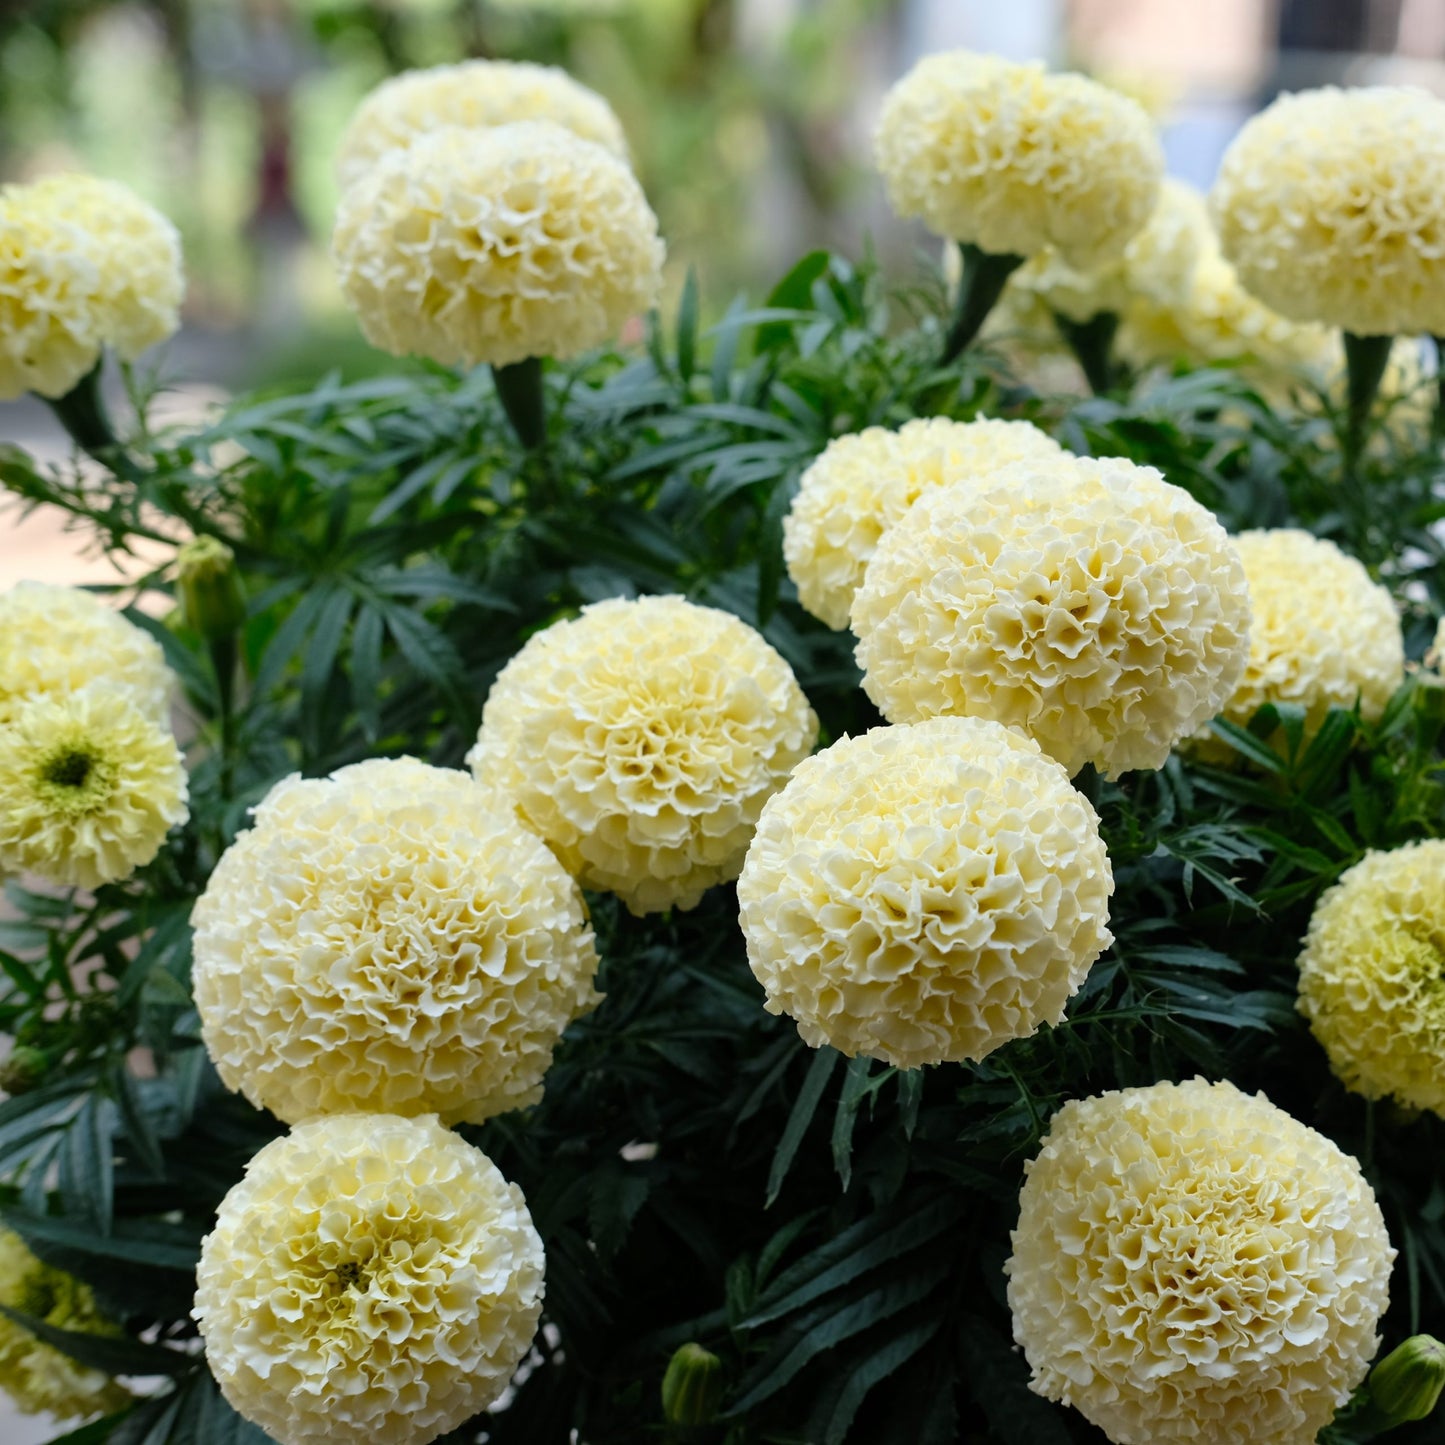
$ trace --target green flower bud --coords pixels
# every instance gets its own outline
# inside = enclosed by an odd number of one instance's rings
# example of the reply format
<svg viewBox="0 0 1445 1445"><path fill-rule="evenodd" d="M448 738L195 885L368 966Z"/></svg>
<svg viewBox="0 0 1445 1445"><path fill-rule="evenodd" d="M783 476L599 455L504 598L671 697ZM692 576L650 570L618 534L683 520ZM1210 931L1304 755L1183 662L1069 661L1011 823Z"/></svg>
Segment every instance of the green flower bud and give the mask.
<svg viewBox="0 0 1445 1445"><path fill-rule="evenodd" d="M1430 1335L1419 1334L1409 1338L1373 1367L1368 1380L1370 1399L1376 1410L1394 1425L1425 1419L1433 1411L1445 1385L1445 1345Z"/></svg>
<svg viewBox="0 0 1445 1445"><path fill-rule="evenodd" d="M182 609L186 622L207 641L215 642L233 636L245 621L245 601L232 550L214 537L202 536L185 543L176 553L177 579Z"/></svg>
<svg viewBox="0 0 1445 1445"><path fill-rule="evenodd" d="M678 1348L669 1363L662 1385L662 1400L664 1417L669 1424L686 1427L705 1425L715 1418L723 1390L722 1363L718 1357L696 1343L687 1343Z"/></svg>
<svg viewBox="0 0 1445 1445"><path fill-rule="evenodd" d="M42 1083L50 1065L49 1057L43 1050L27 1045L17 1045L0 1066L0 1090L12 1096L19 1095L31 1091Z"/></svg>

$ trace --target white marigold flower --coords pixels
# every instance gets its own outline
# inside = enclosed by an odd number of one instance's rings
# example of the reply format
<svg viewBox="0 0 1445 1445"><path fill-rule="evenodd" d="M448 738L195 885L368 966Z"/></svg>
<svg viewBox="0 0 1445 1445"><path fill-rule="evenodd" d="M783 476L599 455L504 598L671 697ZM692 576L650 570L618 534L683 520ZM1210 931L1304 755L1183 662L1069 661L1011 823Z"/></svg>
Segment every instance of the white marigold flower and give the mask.
<svg viewBox="0 0 1445 1445"><path fill-rule="evenodd" d="M463 773L402 758L353 764L322 780L283 779L255 810L255 824L224 853L195 909L193 986L205 1044L225 1084L290 1123L318 1114L374 1109L403 1116L437 1112L448 1122L474 1122L536 1102L556 1044L570 1021L595 1006L596 951L580 891L539 838L521 826L505 803Z"/></svg>
<svg viewBox="0 0 1445 1445"><path fill-rule="evenodd" d="M179 235L167 219L119 183L68 173L32 184L0 187L0 399L11 399L30 389L51 399L65 395L91 370L108 344L128 361L177 330L184 283Z"/></svg>
<svg viewBox="0 0 1445 1445"><path fill-rule="evenodd" d="M1221 712L1226 718L1244 727L1265 703L1292 704L1305 709L1304 736L1313 736L1332 707L1353 708L1358 701L1365 720L1376 721L1404 677L1404 648L1399 616L1389 590L1373 581L1363 565L1330 542L1298 529L1265 529L1244 532L1233 538L1247 581L1253 614L1247 664ZM1223 758L1229 750L1204 732L1197 740L1208 755Z"/></svg>
<svg viewBox="0 0 1445 1445"><path fill-rule="evenodd" d="M203 1241L194 1309L212 1372L231 1406L282 1445L362 1445L426 1445L497 1400L530 1347L542 1307L544 1251L519 1188L507 1182L486 1156L431 1118L349 1114L312 1120L260 1150L220 1206L215 1228Z"/></svg>
<svg viewBox="0 0 1445 1445"><path fill-rule="evenodd" d="M159 723L168 724L175 679L156 640L94 595L77 588L22 581L0 596L0 725L21 700L38 693L54 696L70 693L99 680L130 692L143 712Z"/></svg>
<svg viewBox="0 0 1445 1445"><path fill-rule="evenodd" d="M523 120L551 121L580 138L600 144L625 162L628 158L627 142L618 118L604 99L559 68L523 62L481 59L404 72L383 82L364 98L343 134L338 157L338 171L343 189L362 177L383 154L410 146L418 137L448 125L476 131Z"/></svg>
<svg viewBox="0 0 1445 1445"><path fill-rule="evenodd" d="M1379 87L1344 90L1328 87L1284 96L1247 122L1225 154L1209 201L1225 253L1245 287L1273 310L1296 321L1317 321L1363 336L1445 331L1445 219L1438 200L1445 191L1445 103L1421 90Z"/></svg>
<svg viewBox="0 0 1445 1445"><path fill-rule="evenodd" d="M29 872L54 883L91 889L124 878L154 858L171 828L187 821L188 779L175 738L141 711L131 693L99 684L54 698L40 693L19 704L0 725L0 872Z"/></svg>
<svg viewBox="0 0 1445 1445"><path fill-rule="evenodd" d="M627 319L649 309L658 300L664 251L654 215L632 171L618 156L548 121L523 121L484 130L445 127L420 137L410 148L385 154L343 195L332 245L342 289L370 343L395 355L417 355L444 364L504 366L535 357L567 358L612 339Z"/></svg>
<svg viewBox="0 0 1445 1445"><path fill-rule="evenodd" d="M1329 1059L1332 1070L1352 1090L1370 1098L1392 1097L1408 1108L1427 1109L1445 1117L1445 954L1439 924L1445 913L1445 840L1429 840L1382 852L1371 851L1318 900L1299 961L1298 1006Z"/></svg>
<svg viewBox="0 0 1445 1445"><path fill-rule="evenodd" d="M1107 925L1113 877L1093 809L1033 741L999 724L975 718L939 718L912 726L884 727L839 742L800 764L784 789L765 806L737 888L750 966L766 991L768 1012L792 1016L805 1043L884 1060L898 1068L980 1059L1005 1043L1057 1022L1098 956L1112 941Z"/></svg>
<svg viewBox="0 0 1445 1445"><path fill-rule="evenodd" d="M763 806L817 741L818 723L787 663L758 633L730 614L671 596L599 602L535 635L501 672L486 702L479 738L468 759L479 780L511 795L525 821L540 833L584 886L616 893L635 914L696 906L707 887L736 878Z"/></svg>
<svg viewBox="0 0 1445 1445"><path fill-rule="evenodd" d="M1172 746L1218 713L1238 682L1248 648L1249 603L1243 568L1233 544L1211 513L1153 469L1122 460L1060 457L1047 464L1020 463L994 474L987 488L951 487L928 493L883 536L853 604L852 621L865 690L890 722L911 722L947 714L988 717L1026 731L1072 775L1089 762L1107 775L1162 765Z"/></svg>
<svg viewBox="0 0 1445 1445"><path fill-rule="evenodd" d="M783 552L789 575L797 587L802 607L835 630L846 629L852 600L883 532L908 510L925 490L944 484L975 482L1003 465L1024 460L1044 461L1063 452L1058 443L1028 422L982 419L965 423L943 417L910 420L896 431L878 426L835 438L805 472L783 527Z"/></svg>
<svg viewBox="0 0 1445 1445"><path fill-rule="evenodd" d="M1260 1096L1246 1096L1230 1084L1196 1080L1105 1093L1062 1106L1027 1172L1006 1273L1015 1334L1033 1372L1033 1390L1075 1408L1118 1445L1308 1445L1364 1379L1376 1349L1394 1256L1379 1207L1355 1159Z"/></svg>
<svg viewBox="0 0 1445 1445"><path fill-rule="evenodd" d="M975 245L988 253L1030 256L1050 246L1071 265L1090 269L1119 254L1154 209L1163 172L1163 155L1153 123L1138 103L1081 75L1047 74L1040 65L1019 65L961 50L924 57L887 95L875 138L875 154L893 209L903 217L918 216L935 234Z"/></svg>
<svg viewBox="0 0 1445 1445"><path fill-rule="evenodd" d="M82 1365L8 1318L0 1317L0 1387L24 1414L47 1414L64 1421L110 1413L124 1408L131 1396L107 1375ZM99 1310L88 1286L37 1259L14 1232L0 1228L0 1303L68 1332L116 1337L123 1332Z"/></svg>
<svg viewBox="0 0 1445 1445"><path fill-rule="evenodd" d="M1204 199L1198 191L1181 181L1165 178L1149 221L1131 238L1120 256L1093 270L1079 270L1050 250L1038 254L1012 275L1008 288L1030 293L1051 310L1081 324L1104 312L1122 313L1137 300L1157 307L1178 308L1186 301L1199 260L1215 245Z"/></svg>

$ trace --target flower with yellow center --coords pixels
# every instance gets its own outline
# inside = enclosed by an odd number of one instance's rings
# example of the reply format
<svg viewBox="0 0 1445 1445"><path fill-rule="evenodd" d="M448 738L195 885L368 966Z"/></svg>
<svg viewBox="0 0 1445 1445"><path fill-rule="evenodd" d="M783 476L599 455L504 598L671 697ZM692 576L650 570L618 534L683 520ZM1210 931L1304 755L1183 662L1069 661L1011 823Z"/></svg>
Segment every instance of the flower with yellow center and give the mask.
<svg viewBox="0 0 1445 1445"><path fill-rule="evenodd" d="M484 707L481 731L468 760L480 781L506 793L583 886L614 892L637 914L696 906L707 887L736 878L763 805L814 746L819 725L788 664L757 632L730 614L671 596L600 602L534 635L498 676Z"/></svg>
<svg viewBox="0 0 1445 1445"><path fill-rule="evenodd" d="M1407 1107L1445 1115L1445 840L1429 840L1367 855L1318 900L1299 961L1298 1006L1327 1055L1334 1073L1351 1089L1369 1098L1392 1097Z"/></svg>
<svg viewBox="0 0 1445 1445"><path fill-rule="evenodd" d="M462 773L403 758L353 764L322 780L285 779L256 808L254 826L225 851L195 909L193 988L205 1043L224 1083L290 1123L321 1113L373 1110L473 1123L538 1101L554 1050L567 1024L599 1001L592 985L598 958L580 891L541 840L519 823L506 803Z"/></svg>
<svg viewBox="0 0 1445 1445"><path fill-rule="evenodd" d="M896 431L877 426L833 439L804 474L783 526L783 555L803 608L837 631L847 627L850 606L881 536L928 488L957 483L977 484L995 469L1016 461L1044 460L1063 453L1058 443L1028 422L981 419L964 423L942 417L910 420Z"/></svg>
<svg viewBox="0 0 1445 1445"><path fill-rule="evenodd" d="M107 1375L84 1366L44 1342L16 1322L0 1316L0 1387L24 1414L47 1414L61 1421L110 1413L124 1407L131 1397ZM56 1328L73 1333L115 1337L123 1332L98 1309L90 1289L69 1275L41 1262L11 1230L0 1229L0 1303Z"/></svg>
<svg viewBox="0 0 1445 1445"><path fill-rule="evenodd" d="M664 250L653 213L629 165L608 150L553 123L536 119L480 130L446 126L380 158L342 197L332 248L343 292L370 343L394 355L417 355L444 364L508 366L531 358L568 358L613 339L627 318L646 312L658 299Z"/></svg>
<svg viewBox="0 0 1445 1445"><path fill-rule="evenodd" d="M335 1445L339 1442L427 1445L497 1400L530 1347L542 1308L544 1252L521 1193L482 1153L432 1119L350 1114L312 1120L262 1148L221 1204L214 1229L202 1243L194 1311L212 1372L231 1406L282 1445Z"/></svg>
<svg viewBox="0 0 1445 1445"><path fill-rule="evenodd" d="M1234 690L1248 651L1249 600L1239 556L1214 516L1154 470L1122 459L1083 459L1062 455L1048 462L1016 464L993 474L987 486L941 488L924 495L881 539L851 610L864 688L890 722L912 722L943 715L989 717L1028 733L1072 775L1089 762L1106 774L1162 766L1172 746L1215 715Z"/></svg>
<svg viewBox="0 0 1445 1445"><path fill-rule="evenodd" d="M188 819L188 779L175 738L145 715L127 691L101 684L59 697L36 695L21 703L0 726L0 872L30 872L53 883L90 889L125 878L155 857L170 830Z"/></svg>
<svg viewBox="0 0 1445 1445"><path fill-rule="evenodd" d="M347 126L339 149L338 170L343 189L361 178L383 154L408 147L421 136L447 125L477 131L522 120L549 120L582 139L601 145L625 162L628 158L627 143L620 123L606 100L559 68L524 62L481 59L404 72L385 81L365 97Z"/></svg>
<svg viewBox="0 0 1445 1445"><path fill-rule="evenodd" d="M939 718L912 726L875 728L861 737L843 739L798 766L786 786L765 806L737 888L750 966L767 992L767 1011L792 1016L805 1043L884 1060L898 1068L980 1059L1007 1042L1057 1022L1111 936L1107 926L1113 878L1093 809L1033 741L997 723L974 718Z"/></svg>
<svg viewBox="0 0 1445 1445"><path fill-rule="evenodd" d="M1229 1084L1195 1080L1111 1092L1066 1103L1054 1117L1037 1156L1027 1167L1006 1275L1015 1336L1033 1373L1032 1390L1075 1408L1117 1445L1309 1445L1364 1379L1377 1346L1394 1256L1378 1204L1355 1159L1260 1096L1250 1097Z"/></svg>
<svg viewBox="0 0 1445 1445"><path fill-rule="evenodd" d="M1138 103L1080 75L1046 73L1042 66L1013 64L995 57L957 51L925 56L887 95L875 138L875 156L895 212L904 217L918 216L935 233L995 255L1030 256L1050 246L1071 265L1090 269L1121 253L1131 237L1143 227L1155 205L1163 172L1163 155L1153 123Z"/></svg>

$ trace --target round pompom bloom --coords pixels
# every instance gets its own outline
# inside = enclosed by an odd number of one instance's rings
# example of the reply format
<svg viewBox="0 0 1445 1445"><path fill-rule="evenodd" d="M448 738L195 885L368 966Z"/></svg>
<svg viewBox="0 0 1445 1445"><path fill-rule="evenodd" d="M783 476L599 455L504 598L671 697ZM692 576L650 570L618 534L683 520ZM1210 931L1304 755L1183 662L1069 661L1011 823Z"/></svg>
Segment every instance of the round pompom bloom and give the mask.
<svg viewBox="0 0 1445 1445"><path fill-rule="evenodd" d="M128 691L145 714L161 724L168 723L175 679L156 640L92 594L78 588L22 581L0 596L0 725L20 702L33 694L66 695L99 680Z"/></svg>
<svg viewBox="0 0 1445 1445"><path fill-rule="evenodd" d="M1107 775L1162 766L1172 746L1219 712L1242 672L1248 646L1249 602L1242 565L1231 541L1211 513L1152 469L1120 459L1059 458L1045 465L1022 463L995 473L986 488L952 487L927 494L881 538L851 612L864 688L889 721L906 723L948 714L988 717L1026 731L1072 775L1089 762Z"/></svg>
<svg viewBox="0 0 1445 1445"><path fill-rule="evenodd" d="M1404 648L1399 616L1389 590L1373 581L1363 565L1330 542L1299 529L1249 530L1233 538L1247 579L1253 614L1246 667L1223 709L1224 717L1246 726L1264 703L1293 704L1305 709L1304 735L1313 736L1332 707L1353 708L1358 700L1363 718L1377 720L1404 677Z"/></svg>
<svg viewBox="0 0 1445 1445"><path fill-rule="evenodd" d="M1038 1156L1028 1165L1006 1273L1015 1334L1033 1371L1031 1389L1073 1407L1119 1445L1309 1445L1364 1378L1379 1341L1375 1327L1387 1304L1393 1251L1374 1194L1352 1157L1263 1098L1198 1079L1116 1091L1066 1103L1054 1117Z"/></svg>
<svg viewBox="0 0 1445 1445"><path fill-rule="evenodd" d="M1385 87L1344 90L1328 87L1282 97L1247 122L1226 152L1209 200L1224 251L1246 288L1276 312L1297 321L1319 321L1363 336L1445 331L1445 219L1439 200L1445 189L1445 104L1421 90Z"/></svg>
<svg viewBox="0 0 1445 1445"><path fill-rule="evenodd" d="M107 1375L84 1366L9 1319L0 1316L0 1387L25 1414L47 1413L60 1421L105 1414L124 1408L131 1396ZM0 1229L0 1303L68 1332L118 1338L123 1332L98 1309L89 1286L39 1260L12 1231Z"/></svg>
<svg viewBox="0 0 1445 1445"><path fill-rule="evenodd" d="M737 878L762 806L814 746L819 724L786 661L755 631L731 614L665 596L602 601L534 635L498 676L487 700L478 739L468 759L479 780L511 795L526 822L544 837L569 871L588 887L613 892L636 914L696 906L707 887Z"/></svg>
<svg viewBox="0 0 1445 1445"><path fill-rule="evenodd" d="M202 1243L194 1313L205 1341L207 1362L230 1405L282 1445L426 1445L497 1400L530 1347L543 1303L544 1252L519 1187L508 1182L485 1155L431 1118L346 1114L303 1123L256 1154L220 1206L215 1227Z"/></svg>
<svg viewBox="0 0 1445 1445"><path fill-rule="evenodd" d="M895 212L904 217L918 216L935 233L994 253L1028 256L1051 246L1072 266L1090 269L1119 254L1154 210L1163 173L1163 156L1154 125L1140 105L1107 87L1074 74L1047 74L1041 66L1017 64L957 50L925 57L888 92L875 138L875 156Z"/></svg>
<svg viewBox="0 0 1445 1445"><path fill-rule="evenodd" d="M939 718L918 725L877 728L860 737L843 739L798 766L789 782L765 807L737 887L749 963L767 993L767 1011L792 1016L805 1043L883 1060L899 1068L980 1059L1012 1039L1030 1036L1043 1023L1055 1024L1111 937L1107 925L1113 878L1093 809L1033 741L995 722L972 718Z"/></svg>
<svg viewBox="0 0 1445 1445"><path fill-rule="evenodd" d="M1445 840L1429 840L1382 852L1370 852L1318 900L1299 961L1299 1008L1328 1057L1333 1071L1350 1089L1371 1099L1391 1096L1405 1106L1445 1115L1445 945L1440 924L1445 914Z"/></svg>
<svg viewBox="0 0 1445 1445"><path fill-rule="evenodd" d="M361 178L383 154L412 145L419 137L445 126L478 131L524 120L550 121L580 138L599 144L626 162L629 154L621 124L606 100L559 68L530 63L482 59L404 72L385 81L365 96L343 134L338 157L338 171L343 189Z"/></svg>
<svg viewBox="0 0 1445 1445"><path fill-rule="evenodd" d="M65 395L93 368L108 343L126 360L175 333L184 286L179 238L171 222L120 184L81 175L60 175L32 184L0 188L0 399L13 399L29 389L52 399Z"/></svg>
<svg viewBox="0 0 1445 1445"><path fill-rule="evenodd" d="M1049 308L1080 324L1103 312L1123 313L1136 298L1163 307L1179 307L1187 296L1199 261L1215 244L1203 195L1185 183L1165 178L1156 205L1144 227L1132 237L1118 258L1094 270L1078 270L1051 250L1037 255L1011 276L1008 287L1030 293Z"/></svg>
<svg viewBox="0 0 1445 1445"><path fill-rule="evenodd" d="M626 320L656 304L665 249L642 189L624 160L548 121L524 121L481 131L445 127L383 157L342 197L332 247L343 291L370 343L394 355L417 355L445 364L505 366L533 357L567 358L612 339Z"/></svg>
<svg viewBox="0 0 1445 1445"><path fill-rule="evenodd" d="M0 872L29 872L54 883L91 889L126 877L155 857L170 829L188 819L188 778L174 737L145 714L126 690L100 684L54 698L40 693L19 704L0 725Z"/></svg>
<svg viewBox="0 0 1445 1445"><path fill-rule="evenodd" d="M846 629L852 600L880 537L929 487L978 480L1002 466L1019 461L1044 461L1063 453L1059 444L1028 422L985 419L964 423L945 418L912 419L896 432L879 426L833 439L804 474L783 526L783 555L803 608L835 630Z"/></svg>
<svg viewBox="0 0 1445 1445"><path fill-rule="evenodd" d="M322 780L283 779L256 809L254 826L225 851L195 909L193 986L206 1046L225 1084L286 1121L367 1108L406 1116L436 1112L449 1122L476 1122L538 1101L554 1049L568 1023L595 1005L596 951L580 891L538 837L522 827L503 800L478 787L467 774L403 758L353 764Z"/></svg>

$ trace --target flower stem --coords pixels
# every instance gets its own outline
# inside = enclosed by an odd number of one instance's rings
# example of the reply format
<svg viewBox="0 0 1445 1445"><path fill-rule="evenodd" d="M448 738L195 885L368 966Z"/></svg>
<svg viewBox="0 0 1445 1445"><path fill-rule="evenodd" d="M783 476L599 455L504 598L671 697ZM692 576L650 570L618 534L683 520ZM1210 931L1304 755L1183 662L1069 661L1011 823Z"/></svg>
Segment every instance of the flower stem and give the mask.
<svg viewBox="0 0 1445 1445"><path fill-rule="evenodd" d="M963 268L954 315L940 359L940 365L947 365L957 358L975 338L1000 295L1009 277L1025 258L1016 255L988 253L970 243L958 242Z"/></svg>
<svg viewBox="0 0 1445 1445"><path fill-rule="evenodd" d="M1436 349L1436 403L1432 416L1431 432L1432 440L1438 442L1445 438L1445 335L1431 337Z"/></svg>
<svg viewBox="0 0 1445 1445"><path fill-rule="evenodd" d="M539 450L546 441L546 419L541 360L534 357L509 365L491 367L492 374L499 400L521 444L530 451Z"/></svg>
<svg viewBox="0 0 1445 1445"><path fill-rule="evenodd" d="M236 753L236 721L234 701L237 650L234 634L210 639L208 649L216 682L219 730L220 770L220 794L225 801L233 797Z"/></svg>
<svg viewBox="0 0 1445 1445"><path fill-rule="evenodd" d="M1347 405L1344 434L1342 438L1342 478L1343 500L1356 532L1355 545L1365 561L1369 561L1370 509L1360 476L1360 464L1368 434L1371 409L1387 364L1393 342L1391 336L1364 336L1343 332L1347 379Z"/></svg>
<svg viewBox="0 0 1445 1445"><path fill-rule="evenodd" d="M1075 321L1055 310L1052 314L1057 328L1079 362L1092 392L1096 395L1106 394L1112 384L1114 373L1112 350L1120 319L1117 312L1103 311L1083 322Z"/></svg>
<svg viewBox="0 0 1445 1445"><path fill-rule="evenodd" d="M119 477L129 481L138 481L142 475L136 464L126 453L117 435L103 397L101 383L104 361L103 355L68 393L59 398L41 397L70 437L81 450Z"/></svg>

